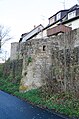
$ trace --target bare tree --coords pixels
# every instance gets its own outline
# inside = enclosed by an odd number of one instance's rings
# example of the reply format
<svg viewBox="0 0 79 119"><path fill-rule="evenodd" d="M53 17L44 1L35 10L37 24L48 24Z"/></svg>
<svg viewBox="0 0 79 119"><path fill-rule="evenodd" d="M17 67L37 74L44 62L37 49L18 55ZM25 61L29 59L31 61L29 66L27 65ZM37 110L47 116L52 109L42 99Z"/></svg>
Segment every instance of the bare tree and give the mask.
<svg viewBox="0 0 79 119"><path fill-rule="evenodd" d="M1 50L1 46L7 41L11 39L13 38L9 36L10 28L7 28L1 25L0 26L0 48Z"/></svg>

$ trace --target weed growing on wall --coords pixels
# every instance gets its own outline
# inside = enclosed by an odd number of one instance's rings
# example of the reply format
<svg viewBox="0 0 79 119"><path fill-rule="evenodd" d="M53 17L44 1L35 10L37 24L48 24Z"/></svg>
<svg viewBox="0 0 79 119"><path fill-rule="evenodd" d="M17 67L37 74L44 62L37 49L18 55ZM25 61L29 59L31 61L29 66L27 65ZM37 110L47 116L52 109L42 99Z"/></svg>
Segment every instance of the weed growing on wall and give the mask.
<svg viewBox="0 0 79 119"><path fill-rule="evenodd" d="M32 62L32 59L33 58L29 57L28 56L27 65L30 65L28 64Z"/></svg>

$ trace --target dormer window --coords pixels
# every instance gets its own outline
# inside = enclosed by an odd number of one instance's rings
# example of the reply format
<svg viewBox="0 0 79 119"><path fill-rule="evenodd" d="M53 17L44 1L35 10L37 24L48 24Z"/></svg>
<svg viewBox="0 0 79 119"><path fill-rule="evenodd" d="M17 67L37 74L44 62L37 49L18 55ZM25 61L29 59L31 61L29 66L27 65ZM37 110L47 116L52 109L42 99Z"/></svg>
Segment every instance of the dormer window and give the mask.
<svg viewBox="0 0 79 119"><path fill-rule="evenodd" d="M58 21L61 17L61 12L59 12L56 16L56 20Z"/></svg>
<svg viewBox="0 0 79 119"><path fill-rule="evenodd" d="M49 24L51 24L55 22L55 16L51 17L49 20Z"/></svg>
<svg viewBox="0 0 79 119"><path fill-rule="evenodd" d="M68 19L70 19L76 17L76 11L76 10L69 13L68 14Z"/></svg>

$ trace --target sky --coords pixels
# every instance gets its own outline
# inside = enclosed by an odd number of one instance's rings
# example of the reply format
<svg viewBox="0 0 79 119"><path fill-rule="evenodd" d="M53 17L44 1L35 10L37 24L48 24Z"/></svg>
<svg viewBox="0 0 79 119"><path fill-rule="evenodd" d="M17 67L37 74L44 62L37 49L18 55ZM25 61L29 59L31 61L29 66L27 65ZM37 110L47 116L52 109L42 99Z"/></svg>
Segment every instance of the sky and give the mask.
<svg viewBox="0 0 79 119"><path fill-rule="evenodd" d="M10 52L11 42L18 42L20 38L21 34L28 32L34 28L34 25L36 25L36 26L40 24L41 24L45 27L47 24L48 26L48 18L52 16L54 14L60 10L63 10L64 8L64 1L65 1L65 9L67 9L71 7L76 4L78 4L78 1L76 0L4 0L0 0L0 25L4 25L5 27L10 28L10 36L14 38L9 41L4 44L6 45L3 45L2 49L3 51L7 51L6 54L7 58L8 57L10 56ZM1 57L1 53L0 55Z"/></svg>

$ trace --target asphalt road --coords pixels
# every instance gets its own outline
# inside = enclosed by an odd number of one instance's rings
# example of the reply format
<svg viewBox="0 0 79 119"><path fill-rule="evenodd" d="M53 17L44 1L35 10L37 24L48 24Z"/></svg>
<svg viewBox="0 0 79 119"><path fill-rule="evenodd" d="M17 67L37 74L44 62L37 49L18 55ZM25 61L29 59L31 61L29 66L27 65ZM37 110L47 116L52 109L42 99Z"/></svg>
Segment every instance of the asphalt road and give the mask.
<svg viewBox="0 0 79 119"><path fill-rule="evenodd" d="M21 100L14 96L8 94L2 91L0 91L0 119L65 119L62 117L60 117L46 110L42 109L41 109L26 102Z"/></svg>

